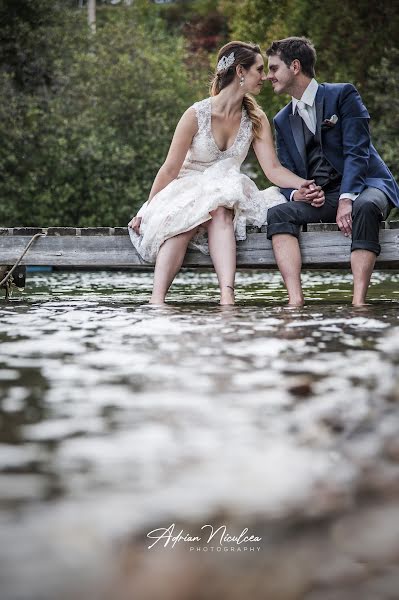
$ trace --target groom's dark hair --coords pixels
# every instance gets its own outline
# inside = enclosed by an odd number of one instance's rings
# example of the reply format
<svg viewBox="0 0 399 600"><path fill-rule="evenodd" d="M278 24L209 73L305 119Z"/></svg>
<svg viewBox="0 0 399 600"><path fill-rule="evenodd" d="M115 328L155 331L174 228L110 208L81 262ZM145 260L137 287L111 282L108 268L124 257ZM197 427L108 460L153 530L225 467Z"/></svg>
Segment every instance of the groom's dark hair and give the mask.
<svg viewBox="0 0 399 600"><path fill-rule="evenodd" d="M316 51L312 42L308 39L304 37L290 37L277 41L273 41L269 48L265 51L267 56L271 56L278 55L289 68L295 58L300 61L303 73L307 76L313 78L315 75Z"/></svg>

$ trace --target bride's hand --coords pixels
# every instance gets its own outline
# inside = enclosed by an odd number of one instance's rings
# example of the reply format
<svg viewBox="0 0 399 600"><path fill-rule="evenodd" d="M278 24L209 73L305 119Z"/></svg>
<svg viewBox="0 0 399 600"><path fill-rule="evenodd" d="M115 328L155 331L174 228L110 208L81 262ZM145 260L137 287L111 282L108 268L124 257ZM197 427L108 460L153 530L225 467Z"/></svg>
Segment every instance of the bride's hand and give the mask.
<svg viewBox="0 0 399 600"><path fill-rule="evenodd" d="M135 232L135 233L139 234L140 233L140 229L142 218L143 217L134 216L130 222L129 221L128 227L132 228Z"/></svg>
<svg viewBox="0 0 399 600"><path fill-rule="evenodd" d="M313 181L304 181L300 188L294 193L293 198L294 200L308 203L315 207L320 207L324 204L325 200L324 192L321 187L316 185Z"/></svg>

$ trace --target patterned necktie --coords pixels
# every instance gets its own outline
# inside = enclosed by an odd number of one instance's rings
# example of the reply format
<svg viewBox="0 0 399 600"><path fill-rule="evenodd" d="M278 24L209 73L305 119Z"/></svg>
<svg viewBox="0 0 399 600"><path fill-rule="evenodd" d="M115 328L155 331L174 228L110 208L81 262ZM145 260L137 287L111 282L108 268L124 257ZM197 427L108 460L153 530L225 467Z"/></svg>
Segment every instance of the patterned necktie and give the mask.
<svg viewBox="0 0 399 600"><path fill-rule="evenodd" d="M301 117L310 131L314 134L315 134L315 128L312 122L309 112L308 112L306 104L302 101L298 101L297 104L298 112Z"/></svg>

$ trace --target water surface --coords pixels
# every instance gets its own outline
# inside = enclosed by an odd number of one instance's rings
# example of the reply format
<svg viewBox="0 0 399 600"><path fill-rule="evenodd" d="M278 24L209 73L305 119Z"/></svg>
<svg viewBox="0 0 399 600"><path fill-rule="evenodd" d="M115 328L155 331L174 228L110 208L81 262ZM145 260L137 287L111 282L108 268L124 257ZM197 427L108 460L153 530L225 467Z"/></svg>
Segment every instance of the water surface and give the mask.
<svg viewBox="0 0 399 600"><path fill-rule="evenodd" d="M399 481L398 456L389 451L398 431L399 297L398 272L375 272L369 296L370 305L359 310L350 307L351 275L343 272L306 272L303 277L307 306L302 309L285 309L286 298L279 274L256 271L240 272L237 277L237 307L219 307L215 274L188 270L177 277L165 308L146 305L151 289L152 273L82 271L29 274L25 292L0 305L0 481L1 585L7 600L52 598L60 581L90 573L110 551L113 541L177 520L200 522L221 511L239 519L267 519L319 518L344 511L359 498L359 489L365 489L365 467L379 471L381 481L368 483L368 493L393 490Z"/></svg>

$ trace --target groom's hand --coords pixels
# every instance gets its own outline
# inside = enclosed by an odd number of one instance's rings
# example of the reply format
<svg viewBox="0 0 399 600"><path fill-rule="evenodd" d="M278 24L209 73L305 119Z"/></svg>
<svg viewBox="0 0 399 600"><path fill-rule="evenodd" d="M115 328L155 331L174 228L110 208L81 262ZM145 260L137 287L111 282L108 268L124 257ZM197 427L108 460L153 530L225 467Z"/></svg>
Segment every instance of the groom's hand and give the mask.
<svg viewBox="0 0 399 600"><path fill-rule="evenodd" d="M294 192L293 196L293 200L305 202L315 207L321 207L325 202L325 197L324 192L321 187L316 185L313 181L305 181L299 189Z"/></svg>
<svg viewBox="0 0 399 600"><path fill-rule="evenodd" d="M351 199L347 198L343 198L339 200L337 213L336 218L336 222L339 228L344 234L347 237L351 235L352 231L352 209L353 203Z"/></svg>

